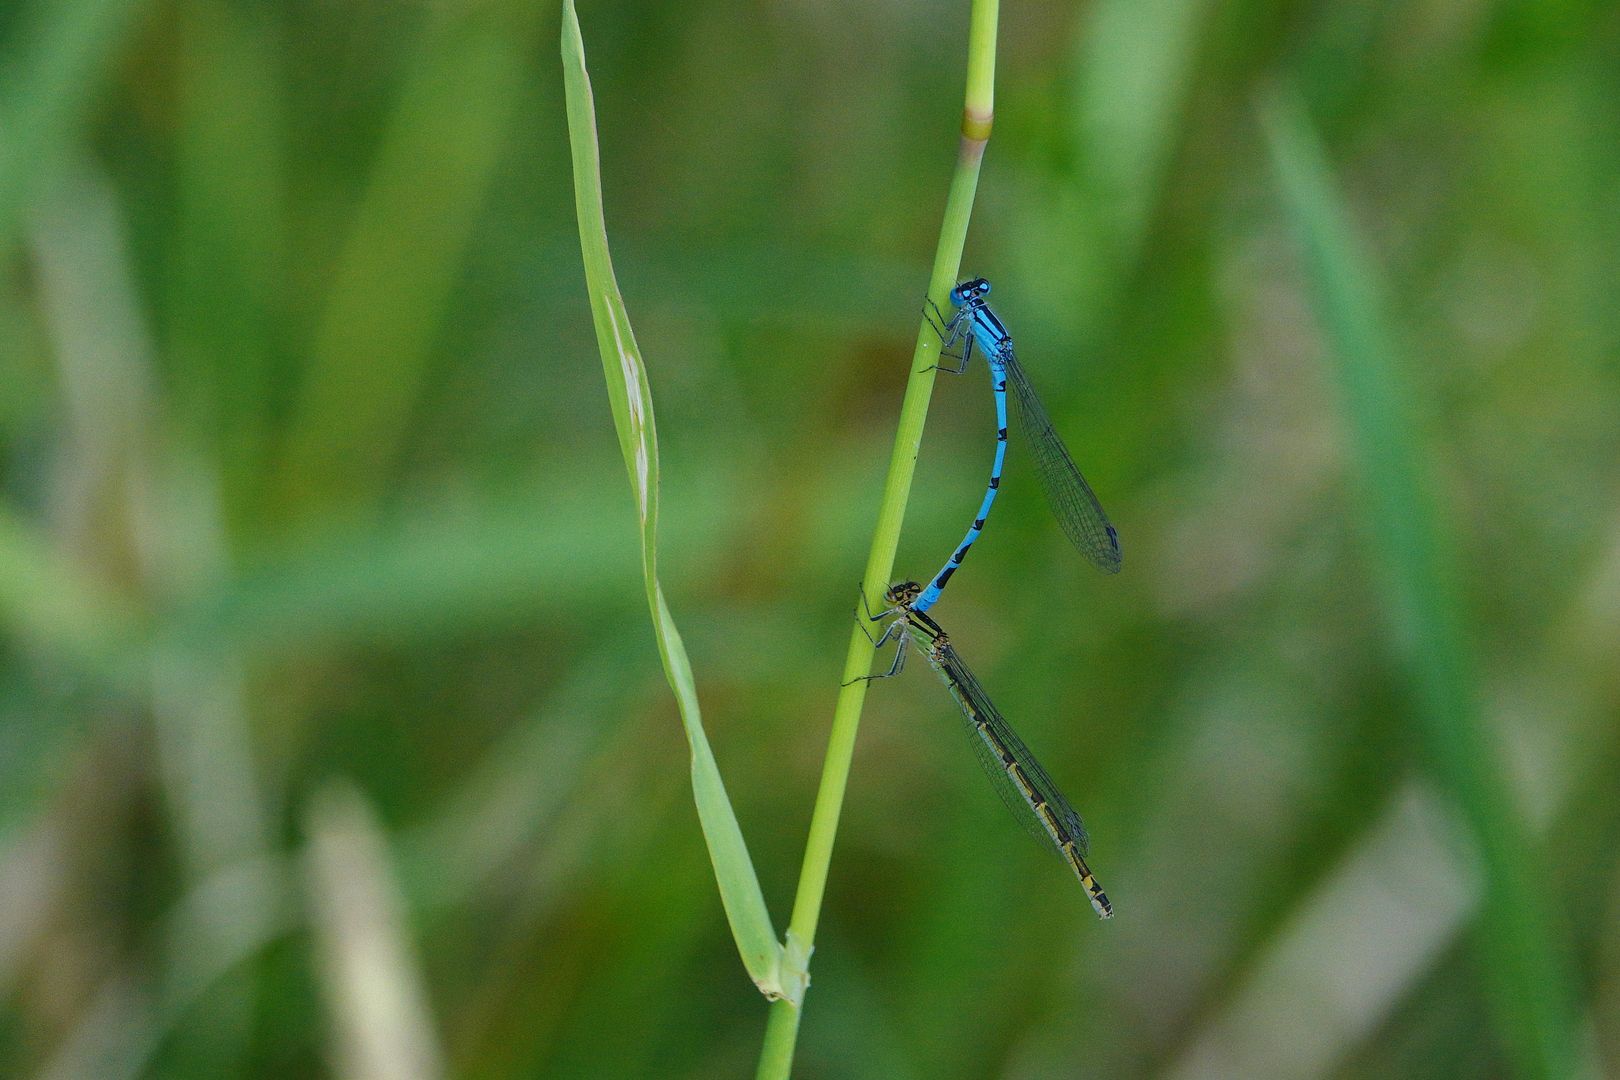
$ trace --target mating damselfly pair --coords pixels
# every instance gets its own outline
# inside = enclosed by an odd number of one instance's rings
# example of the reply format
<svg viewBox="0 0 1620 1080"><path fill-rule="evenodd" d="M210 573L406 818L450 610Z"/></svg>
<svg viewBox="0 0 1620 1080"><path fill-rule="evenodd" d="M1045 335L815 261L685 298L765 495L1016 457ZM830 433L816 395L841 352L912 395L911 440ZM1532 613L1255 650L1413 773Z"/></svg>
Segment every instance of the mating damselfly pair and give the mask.
<svg viewBox="0 0 1620 1080"><path fill-rule="evenodd" d="M1121 568L1121 552L1117 533L1063 443L1015 353L1011 336L985 300L991 284L981 277L958 285L949 295L954 311L948 318L930 303L942 341L941 354L961 362L939 369L962 375L977 347L990 371L997 420L996 447L987 491L964 539L926 587L910 580L889 587L881 610L874 614L862 595L868 621L890 621L874 645L896 644L896 656L888 672L865 679L888 678L903 670L908 644L916 648L939 675L959 707L986 775L1009 809L1036 838L1050 844L1078 876L1100 918L1112 917L1112 906L1086 863L1088 837L1083 821L993 703L940 626L928 613L983 531L1000 486L1007 448L1007 386L1010 381L1020 428L1051 507L1066 537L1101 570L1112 574Z"/></svg>

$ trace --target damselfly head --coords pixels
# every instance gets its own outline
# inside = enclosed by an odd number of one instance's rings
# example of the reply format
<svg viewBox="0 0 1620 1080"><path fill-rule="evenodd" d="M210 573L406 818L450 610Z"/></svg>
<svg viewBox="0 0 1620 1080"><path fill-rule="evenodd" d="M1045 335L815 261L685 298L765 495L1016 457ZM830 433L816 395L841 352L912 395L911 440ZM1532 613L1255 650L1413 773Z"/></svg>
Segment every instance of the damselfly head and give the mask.
<svg viewBox="0 0 1620 1080"><path fill-rule="evenodd" d="M950 300L954 306L960 307L972 300L981 299L990 292L991 285L986 279L976 278L960 284L950 293Z"/></svg>
<svg viewBox="0 0 1620 1080"><path fill-rule="evenodd" d="M885 595L886 600L890 605L901 607L907 606L921 594L922 588L916 581L907 581L891 585Z"/></svg>

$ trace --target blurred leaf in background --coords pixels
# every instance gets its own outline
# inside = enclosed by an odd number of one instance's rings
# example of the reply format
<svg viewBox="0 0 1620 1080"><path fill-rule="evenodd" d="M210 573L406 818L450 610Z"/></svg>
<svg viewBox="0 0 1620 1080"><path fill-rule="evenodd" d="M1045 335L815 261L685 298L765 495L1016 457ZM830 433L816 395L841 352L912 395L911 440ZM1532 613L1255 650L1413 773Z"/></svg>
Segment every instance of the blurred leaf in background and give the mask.
<svg viewBox="0 0 1620 1080"><path fill-rule="evenodd" d="M638 552L578 258L554 9L499 0L424 5L29 0L0 10L0 1072L35 1078L341 1076L354 972L390 971L395 1037L433 1048L445 1076L723 1076L753 1068L765 1007L739 968L688 795L685 748L644 613ZM1012 459L993 525L952 587L950 624L986 686L1086 815L1118 918L1100 927L1062 870L1002 819L936 686L914 675L871 694L824 911L798 1059L803 1076L1501 1076L1523 1066L1485 991L1470 932L1485 881L1458 842L1454 804L1423 763L1405 668L1389 647L1346 414L1253 105L1280 78L1298 85L1428 416L1421 465L1457 548L1456 603L1479 667L1478 706L1544 873L1531 911L1566 948L1578 1051L1597 1073L1620 1071L1620 375L1619 22L1608 4L1003 3L997 114L965 269L991 277L1022 356L1130 549L1124 575L1102 581L1066 556L1032 477ZM601 2L583 4L616 266L659 405L662 580L698 674L706 725L773 914L786 912L820 763L851 599L878 494L955 141L966 6ZM941 381L900 553L904 574L937 566L981 492L992 420L983 386ZM388 947L374 970L333 949L347 916Z"/></svg>

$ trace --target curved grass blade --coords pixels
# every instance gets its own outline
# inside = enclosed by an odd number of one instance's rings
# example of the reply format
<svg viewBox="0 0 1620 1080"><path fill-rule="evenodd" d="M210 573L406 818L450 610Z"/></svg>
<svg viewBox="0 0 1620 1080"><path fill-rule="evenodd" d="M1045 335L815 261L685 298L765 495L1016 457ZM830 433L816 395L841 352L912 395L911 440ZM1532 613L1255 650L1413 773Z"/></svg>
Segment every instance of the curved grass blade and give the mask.
<svg viewBox="0 0 1620 1080"><path fill-rule="evenodd" d="M1116 573L1121 569L1122 554L1117 534L1091 487L1079 471L1024 370L1012 350L1004 350L1002 359L1020 420L1018 428L1034 462L1052 511L1064 533L1075 547L1105 573Z"/></svg>
<svg viewBox="0 0 1620 1080"><path fill-rule="evenodd" d="M1296 99L1279 95L1267 101L1263 116L1273 167L1304 258L1312 296L1336 374L1365 506L1362 520L1377 523L1370 551L1399 654L1412 682L1414 719L1432 773L1455 807L1487 877L1475 932L1486 993L1518 1075L1549 1078L1581 1075L1575 986L1565 951L1546 916L1541 861L1480 708L1480 679L1468 642L1455 564L1429 477L1424 441L1410 386L1383 311L1376 273L1362 251L1317 136Z"/></svg>
<svg viewBox="0 0 1620 1080"><path fill-rule="evenodd" d="M592 313L617 433L636 497L641 529L644 579L662 661L677 702L691 755L691 775L698 814L732 932L749 974L767 998L798 1000L803 985L784 988L781 977L782 953L747 848L702 726L694 679L687 655L657 578L658 456L651 397L645 369L614 274L604 221L594 106L579 24L572 0L564 0L562 30L564 82L581 247Z"/></svg>

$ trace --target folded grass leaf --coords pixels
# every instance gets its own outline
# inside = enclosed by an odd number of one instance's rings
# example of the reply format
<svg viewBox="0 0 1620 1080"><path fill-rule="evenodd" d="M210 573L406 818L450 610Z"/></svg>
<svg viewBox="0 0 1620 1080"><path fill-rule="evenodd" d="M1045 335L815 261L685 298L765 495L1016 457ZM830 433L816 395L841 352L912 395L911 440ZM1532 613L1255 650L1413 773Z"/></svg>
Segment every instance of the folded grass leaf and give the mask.
<svg viewBox="0 0 1620 1080"><path fill-rule="evenodd" d="M636 498L641 531L644 578L660 654L670 686L675 693L691 754L692 781L699 817L731 928L748 973L766 996L775 1000L803 990L781 985L781 952L747 848L703 728L692 670L682 640L664 598L657 574L658 474L657 439L647 375L614 274L604 221L594 105L577 15L571 0L566 0L562 30L564 81L581 247L593 318L617 433Z"/></svg>

